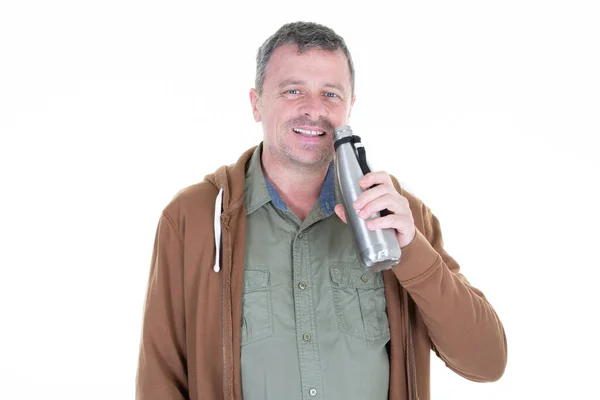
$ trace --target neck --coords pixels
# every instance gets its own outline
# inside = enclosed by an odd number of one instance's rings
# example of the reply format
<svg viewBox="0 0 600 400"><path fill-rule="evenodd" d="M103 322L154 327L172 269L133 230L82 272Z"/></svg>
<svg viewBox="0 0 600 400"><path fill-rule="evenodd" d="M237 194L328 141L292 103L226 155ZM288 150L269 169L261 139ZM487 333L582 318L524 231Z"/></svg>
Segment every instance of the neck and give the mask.
<svg viewBox="0 0 600 400"><path fill-rule="evenodd" d="M296 215L299 219L304 220L318 199L320 194L323 183L329 167L329 163L322 166L308 167L300 168L296 165L290 165L284 164L270 157L265 157L263 152L262 161L263 173L276 190L286 204Z"/></svg>

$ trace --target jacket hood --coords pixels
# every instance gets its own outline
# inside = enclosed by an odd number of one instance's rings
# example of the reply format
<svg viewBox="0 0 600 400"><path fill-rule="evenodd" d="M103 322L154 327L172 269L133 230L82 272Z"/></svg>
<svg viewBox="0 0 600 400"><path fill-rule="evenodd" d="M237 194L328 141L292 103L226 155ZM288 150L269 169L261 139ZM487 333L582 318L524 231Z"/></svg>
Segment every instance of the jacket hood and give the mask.
<svg viewBox="0 0 600 400"><path fill-rule="evenodd" d="M205 179L211 183L217 188L218 192L215 202L214 221L215 251L215 263L213 267L215 272L219 272L221 268L220 261L221 240L222 236L221 234L223 225L228 226L232 214L244 208L244 185L247 163L258 146L255 146L245 151L234 164L219 167L215 172L206 176Z"/></svg>
<svg viewBox="0 0 600 400"><path fill-rule="evenodd" d="M206 176L205 179L212 183L222 194L222 207L224 216L236 211L239 207L243 205L244 197L244 185L247 163L258 146L254 146L244 152L235 163L228 165L219 167L215 172Z"/></svg>

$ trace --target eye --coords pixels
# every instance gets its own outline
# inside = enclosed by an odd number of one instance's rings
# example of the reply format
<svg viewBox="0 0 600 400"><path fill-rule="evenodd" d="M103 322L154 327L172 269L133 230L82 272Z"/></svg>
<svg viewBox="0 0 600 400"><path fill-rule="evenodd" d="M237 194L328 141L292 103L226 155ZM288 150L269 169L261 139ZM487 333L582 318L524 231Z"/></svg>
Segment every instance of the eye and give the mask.
<svg viewBox="0 0 600 400"><path fill-rule="evenodd" d="M300 94L299 90L295 89L290 89L286 91L288 92L286 93L294 95L299 94Z"/></svg>
<svg viewBox="0 0 600 400"><path fill-rule="evenodd" d="M336 93L330 92L326 92L325 95L326 97L335 98L339 97Z"/></svg>

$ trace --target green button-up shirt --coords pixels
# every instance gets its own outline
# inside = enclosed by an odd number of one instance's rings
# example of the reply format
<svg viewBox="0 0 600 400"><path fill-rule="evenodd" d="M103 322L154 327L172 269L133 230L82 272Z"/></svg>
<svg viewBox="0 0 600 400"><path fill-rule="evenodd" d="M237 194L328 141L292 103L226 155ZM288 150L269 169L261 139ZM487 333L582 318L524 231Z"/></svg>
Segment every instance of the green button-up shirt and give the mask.
<svg viewBox="0 0 600 400"><path fill-rule="evenodd" d="M241 372L244 400L310 400L315 399L340 400L387 399L389 379L389 362L386 345L390 338L382 275L365 272L353 246L350 230L333 212L336 199L333 163L329 168L319 199L304 221L298 219L264 177L261 166L262 143L256 150L248 167L245 186L246 224L245 273L242 314Z"/></svg>

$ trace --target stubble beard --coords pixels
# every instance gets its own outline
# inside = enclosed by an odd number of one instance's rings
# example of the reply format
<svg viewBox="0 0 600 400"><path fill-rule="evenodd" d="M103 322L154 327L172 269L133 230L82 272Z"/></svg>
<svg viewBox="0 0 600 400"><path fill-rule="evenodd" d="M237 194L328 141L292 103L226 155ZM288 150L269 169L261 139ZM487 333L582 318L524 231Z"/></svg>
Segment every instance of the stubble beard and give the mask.
<svg viewBox="0 0 600 400"><path fill-rule="evenodd" d="M301 116L288 120L284 125L284 133L281 135L277 135L276 144L272 143L269 149L272 156L280 162L284 164L307 171L307 172L317 170L329 165L333 158L333 132L334 126L328 118L321 117L316 122L305 116ZM292 148L287 140L287 134L293 127L302 125L320 126L326 130L327 139L331 141L327 146L315 148L317 146L310 144L301 145L301 150L309 150L312 154L309 159L300 155Z"/></svg>
<svg viewBox="0 0 600 400"><path fill-rule="evenodd" d="M285 139L280 137L275 145L274 143L266 144L267 149L273 158L283 165L288 165L293 168L300 169L308 172L321 169L326 166L328 166L333 159L333 145L329 148L322 147L315 150L314 145L307 144L303 146L302 150L310 150L312 154L310 156L304 157L292 148L290 146Z"/></svg>

